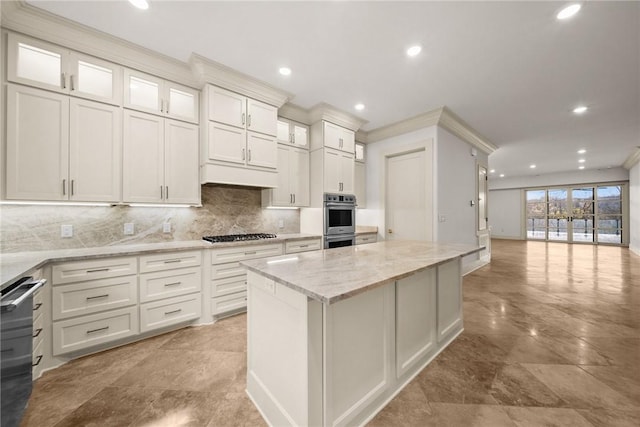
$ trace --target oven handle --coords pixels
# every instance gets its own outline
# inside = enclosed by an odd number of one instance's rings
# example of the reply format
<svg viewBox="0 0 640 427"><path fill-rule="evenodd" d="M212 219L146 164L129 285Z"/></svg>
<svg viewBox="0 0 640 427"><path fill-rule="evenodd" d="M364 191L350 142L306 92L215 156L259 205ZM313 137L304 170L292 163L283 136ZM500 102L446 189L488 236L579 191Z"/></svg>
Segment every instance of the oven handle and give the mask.
<svg viewBox="0 0 640 427"><path fill-rule="evenodd" d="M26 292L16 299L1 303L1 308L3 312L10 312L14 310L25 300L34 293L46 283L46 279L42 279L34 282L29 282L21 285L17 288L20 288L30 286L30 287Z"/></svg>
<svg viewBox="0 0 640 427"><path fill-rule="evenodd" d="M355 207L355 204L350 202L342 202L344 203L336 202L325 202L325 206L328 207L347 207L347 208L351 207Z"/></svg>

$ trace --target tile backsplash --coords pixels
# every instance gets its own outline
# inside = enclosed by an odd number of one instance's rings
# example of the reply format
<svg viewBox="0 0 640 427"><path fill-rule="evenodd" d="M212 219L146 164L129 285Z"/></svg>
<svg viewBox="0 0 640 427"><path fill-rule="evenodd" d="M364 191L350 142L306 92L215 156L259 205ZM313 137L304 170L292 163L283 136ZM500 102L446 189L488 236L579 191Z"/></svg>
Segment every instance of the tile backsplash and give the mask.
<svg viewBox="0 0 640 427"><path fill-rule="evenodd" d="M2 253L89 247L126 244L192 240L199 240L205 235L265 232L270 233L298 233L300 229L299 210L264 209L261 205L261 190L257 188L219 185L202 185L202 208L142 207L115 206L111 207L76 206L8 205L0 206L0 245ZM61 225L73 225L73 238L60 238ZM124 223L134 223L134 235L123 235ZM166 221L171 224L171 233L163 233L163 225ZM278 228L281 220L284 228Z"/></svg>

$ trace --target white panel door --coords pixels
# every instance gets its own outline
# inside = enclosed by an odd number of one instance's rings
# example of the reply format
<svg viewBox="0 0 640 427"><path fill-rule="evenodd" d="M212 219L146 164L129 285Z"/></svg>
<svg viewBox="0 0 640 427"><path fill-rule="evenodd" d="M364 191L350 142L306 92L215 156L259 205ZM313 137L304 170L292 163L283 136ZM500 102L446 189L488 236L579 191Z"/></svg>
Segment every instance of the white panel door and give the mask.
<svg viewBox="0 0 640 427"><path fill-rule="evenodd" d="M246 97L214 86L209 86L208 99L209 115L208 119L221 123L237 127L244 128L246 123Z"/></svg>
<svg viewBox="0 0 640 427"><path fill-rule="evenodd" d="M37 200L66 200L68 196L69 98L68 96L32 88L9 84L7 88L7 127L6 190L8 199Z"/></svg>
<svg viewBox="0 0 640 427"><path fill-rule="evenodd" d="M17 34L8 33L7 79L10 81L60 92L68 93L67 81L68 53L66 49Z"/></svg>
<svg viewBox="0 0 640 427"><path fill-rule="evenodd" d="M124 69L124 107L156 114L163 113L164 107L162 99L162 93L164 81L160 78L128 69Z"/></svg>
<svg viewBox="0 0 640 427"><path fill-rule="evenodd" d="M121 110L117 107L86 100L70 98L70 152L69 159L70 199L78 201L96 201L119 202L121 197L121 149L122 143Z"/></svg>
<svg viewBox="0 0 640 427"><path fill-rule="evenodd" d="M277 132L276 136L279 143L285 143L289 144L293 142L292 141L293 136L290 132L290 127L289 123L281 120L277 120Z"/></svg>
<svg viewBox="0 0 640 427"><path fill-rule="evenodd" d="M123 202L149 202L154 203L162 202L164 198L164 119L158 116L132 111L125 111L124 115L123 164Z"/></svg>
<svg viewBox="0 0 640 427"><path fill-rule="evenodd" d="M200 204L199 190L200 186L199 181L198 143L199 139L198 135L199 129L197 125L190 124L172 120L165 120L165 127L165 201L170 203Z"/></svg>
<svg viewBox="0 0 640 427"><path fill-rule="evenodd" d="M273 136L277 136L277 108L262 102L251 99L247 99L247 130Z"/></svg>
<svg viewBox="0 0 640 427"><path fill-rule="evenodd" d="M324 152L324 191L336 193L340 191L341 187L340 174L341 176L341 157L340 152L335 150L325 149Z"/></svg>
<svg viewBox="0 0 640 427"><path fill-rule="evenodd" d="M198 123L199 92L196 90L188 87L169 82L165 82L165 92L162 98L166 101L165 108L165 113L170 117L195 123Z"/></svg>
<svg viewBox="0 0 640 427"><path fill-rule="evenodd" d="M247 132L247 165L277 169L277 143L275 138L267 135L256 134L252 132Z"/></svg>
<svg viewBox="0 0 640 427"><path fill-rule="evenodd" d="M211 160L216 160L240 164L244 165L246 158L246 131L240 128L210 121L208 124L208 158Z"/></svg>
<svg viewBox="0 0 640 427"><path fill-rule="evenodd" d="M415 152L388 157L386 161L386 221L387 229L385 235L387 240L397 239L402 240L427 240L425 181L425 150Z"/></svg>
<svg viewBox="0 0 640 427"><path fill-rule="evenodd" d="M341 144L341 149L346 152L353 153L355 152L355 133L348 129L342 129Z"/></svg>
<svg viewBox="0 0 640 427"><path fill-rule="evenodd" d="M309 184L310 177L309 166L309 152L305 149L292 148L289 155L290 163L290 185L291 191L294 195L294 206L303 207L309 206L309 195L310 191Z"/></svg>
<svg viewBox="0 0 640 427"><path fill-rule="evenodd" d="M341 192L349 194L354 194L354 158L353 154L340 153L340 166L341 188Z"/></svg>
<svg viewBox="0 0 640 427"><path fill-rule="evenodd" d="M292 123L293 131L293 141L296 146L304 147L308 147L309 143L308 128L305 126L300 126Z"/></svg>
<svg viewBox="0 0 640 427"><path fill-rule="evenodd" d="M293 199L291 185L292 181L292 162L290 158L290 153L292 153L292 148L283 144L278 144L277 149L277 187L272 190L272 204L278 206L288 206L293 203Z"/></svg>
<svg viewBox="0 0 640 427"><path fill-rule="evenodd" d="M121 66L105 61L75 52L71 52L70 57L70 69L69 84L70 94L76 96L117 105L121 105L122 95L122 76L123 70Z"/></svg>
<svg viewBox="0 0 640 427"><path fill-rule="evenodd" d="M324 146L329 148L340 149L341 147L340 139L342 138L342 134L343 128L340 127L329 122L324 122Z"/></svg>

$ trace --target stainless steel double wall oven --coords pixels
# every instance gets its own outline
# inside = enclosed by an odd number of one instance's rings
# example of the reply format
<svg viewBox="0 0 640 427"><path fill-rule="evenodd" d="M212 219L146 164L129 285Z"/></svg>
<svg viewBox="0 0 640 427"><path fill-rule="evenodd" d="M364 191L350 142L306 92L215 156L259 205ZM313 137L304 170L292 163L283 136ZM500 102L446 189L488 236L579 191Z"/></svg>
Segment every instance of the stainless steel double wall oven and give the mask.
<svg viewBox="0 0 640 427"><path fill-rule="evenodd" d="M351 246L355 244L356 212L356 196L344 194L324 193L324 248L332 248L346 246Z"/></svg>

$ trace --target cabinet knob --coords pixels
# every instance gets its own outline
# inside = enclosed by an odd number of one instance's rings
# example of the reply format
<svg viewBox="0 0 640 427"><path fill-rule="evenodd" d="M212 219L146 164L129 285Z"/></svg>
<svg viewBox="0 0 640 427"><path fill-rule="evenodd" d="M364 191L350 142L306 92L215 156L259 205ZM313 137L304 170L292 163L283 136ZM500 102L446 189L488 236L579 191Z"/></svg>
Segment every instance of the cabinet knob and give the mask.
<svg viewBox="0 0 640 427"><path fill-rule="evenodd" d="M388 229L388 233L391 234L393 233L393 230L392 229Z"/></svg>

